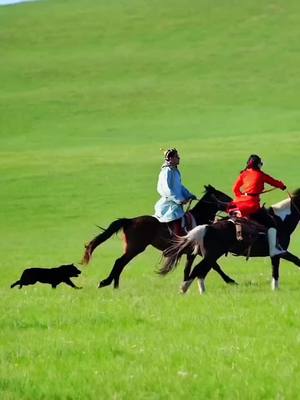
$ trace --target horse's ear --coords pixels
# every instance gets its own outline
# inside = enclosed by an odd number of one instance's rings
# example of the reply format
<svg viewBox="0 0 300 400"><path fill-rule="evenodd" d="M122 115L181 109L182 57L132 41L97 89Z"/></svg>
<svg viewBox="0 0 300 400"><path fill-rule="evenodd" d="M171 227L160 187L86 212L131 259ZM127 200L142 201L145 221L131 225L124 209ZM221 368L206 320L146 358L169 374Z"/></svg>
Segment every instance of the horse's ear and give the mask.
<svg viewBox="0 0 300 400"><path fill-rule="evenodd" d="M300 188L296 189L292 192L292 197L299 197L300 195Z"/></svg>
<svg viewBox="0 0 300 400"><path fill-rule="evenodd" d="M215 189L212 185L208 184L209 185L204 185L204 187L206 191L207 192L211 191L215 191Z"/></svg>

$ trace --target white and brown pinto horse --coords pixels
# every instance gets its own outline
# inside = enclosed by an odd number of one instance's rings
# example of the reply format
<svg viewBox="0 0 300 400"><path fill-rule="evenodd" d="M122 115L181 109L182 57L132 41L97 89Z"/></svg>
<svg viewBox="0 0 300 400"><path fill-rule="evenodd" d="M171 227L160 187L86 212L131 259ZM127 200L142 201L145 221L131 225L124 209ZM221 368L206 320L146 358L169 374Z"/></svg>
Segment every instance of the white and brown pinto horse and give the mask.
<svg viewBox="0 0 300 400"><path fill-rule="evenodd" d="M229 252L238 256L261 257L269 257L269 251L268 241L266 233L258 234L250 247L244 240L240 241L237 240L236 227L232 221L225 219L217 222L211 225L206 225L198 226L190 231L186 236L178 237L172 246L167 249L164 253L165 259L163 267L160 270L160 274L165 275L176 267L180 259L182 254L186 253L188 248L191 253L202 255L203 259L193 269L189 276L182 284L182 293L186 292L195 278L199 279L199 285L200 293L205 292L205 278L207 274L220 257ZM300 259L294 255L287 251L290 241L290 237L295 230L300 219L300 189L298 189L286 199L270 207L267 211L276 219L279 244L286 252L278 256L271 257L272 267L272 288L275 289L279 288L279 272L280 258L287 260L300 267Z"/></svg>

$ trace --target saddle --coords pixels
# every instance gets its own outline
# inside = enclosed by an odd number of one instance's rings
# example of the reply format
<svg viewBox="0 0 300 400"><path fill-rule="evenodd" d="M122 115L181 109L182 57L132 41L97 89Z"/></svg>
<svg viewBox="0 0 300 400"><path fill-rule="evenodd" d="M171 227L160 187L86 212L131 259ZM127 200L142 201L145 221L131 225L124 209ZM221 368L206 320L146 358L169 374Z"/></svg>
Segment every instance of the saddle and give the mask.
<svg viewBox="0 0 300 400"><path fill-rule="evenodd" d="M267 228L263 225L253 220L243 217L232 216L227 220L231 222L235 225L236 231L236 237L238 241L240 241L253 242L253 238L256 239L259 235L266 234L267 232Z"/></svg>
<svg viewBox="0 0 300 400"><path fill-rule="evenodd" d="M182 236L186 235L188 231L192 230L196 225L196 224L195 220L193 216L190 212L186 212L181 218L167 223L168 229L171 236L175 235L178 236Z"/></svg>
<svg viewBox="0 0 300 400"><path fill-rule="evenodd" d="M267 228L263 225L253 220L244 217L232 216L227 220L235 225L236 233L236 238L238 242L242 244L245 248L245 252L246 260L248 260L250 255L251 249L254 243L260 235L267 235Z"/></svg>

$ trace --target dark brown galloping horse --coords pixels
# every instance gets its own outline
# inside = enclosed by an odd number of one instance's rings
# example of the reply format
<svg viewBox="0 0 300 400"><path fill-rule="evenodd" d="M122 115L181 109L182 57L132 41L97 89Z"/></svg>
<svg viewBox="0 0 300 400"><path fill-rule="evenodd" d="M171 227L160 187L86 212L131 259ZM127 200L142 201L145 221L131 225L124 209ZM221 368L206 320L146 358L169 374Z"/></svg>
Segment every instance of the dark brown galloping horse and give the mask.
<svg viewBox="0 0 300 400"><path fill-rule="evenodd" d="M82 263L88 264L95 249L114 234L123 229L125 240L125 251L123 255L115 261L114 265L108 277L100 282L98 287L104 287L109 285L114 281L114 288L119 288L119 283L120 275L125 266L135 257L144 251L149 244L162 251L170 246L172 237L167 223L160 223L157 219L152 216L140 216L135 218L121 218L114 221L104 230L87 244ZM195 220L196 225L211 223L214 219L217 212L224 209L224 204L232 200L231 198L222 192L217 190L213 186L209 185L205 187L205 194L190 211ZM188 253L184 276L184 281L188 277L195 255L189 254ZM227 283L235 283L235 281L225 274L216 263L211 267L218 272L222 278Z"/></svg>
<svg viewBox="0 0 300 400"><path fill-rule="evenodd" d="M213 224L198 226L193 229L185 236L175 238L172 245L164 252L165 260L164 264L160 271L161 275L165 275L176 267L182 255L188 252L202 255L203 259L195 266L189 276L182 285L182 293L186 292L195 278L199 279L200 294L205 291L205 285L204 281L207 274L220 257L229 252L237 256L264 257L269 257L269 249L267 235L263 232L258 233L250 249L245 241L238 241L234 223L229 220L222 220ZM290 197L272 206L268 210L276 222L279 242L281 246L286 252L278 256L271 257L272 269L272 289L278 289L279 285L279 267L281 258L291 262L300 268L300 259L294 255L287 251L290 241L290 237L296 228L300 220L300 189L297 189ZM245 229L247 229L247 223L245 223Z"/></svg>

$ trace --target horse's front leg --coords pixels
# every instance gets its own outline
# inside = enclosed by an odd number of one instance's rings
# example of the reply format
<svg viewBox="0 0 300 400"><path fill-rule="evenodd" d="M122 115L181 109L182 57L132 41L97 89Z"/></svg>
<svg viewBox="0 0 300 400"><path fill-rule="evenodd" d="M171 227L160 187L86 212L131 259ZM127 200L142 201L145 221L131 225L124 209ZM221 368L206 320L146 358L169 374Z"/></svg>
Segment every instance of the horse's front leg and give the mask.
<svg viewBox="0 0 300 400"><path fill-rule="evenodd" d="M291 253L287 251L287 252L282 255L280 255L280 257L295 264L296 266L300 267L300 259L298 257Z"/></svg>
<svg viewBox="0 0 300 400"><path fill-rule="evenodd" d="M276 290L279 289L279 273L280 257L278 256L273 256L275 257L271 257L272 267L272 282L271 284L272 290Z"/></svg>
<svg viewBox="0 0 300 400"><path fill-rule="evenodd" d="M187 259L184 270L184 276L183 281L180 288L180 291L183 295L187 290L191 283L190 284L188 283L192 265L197 255L187 254Z"/></svg>

